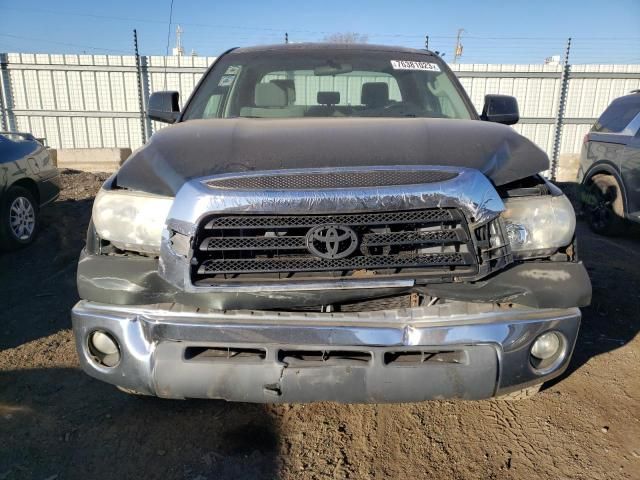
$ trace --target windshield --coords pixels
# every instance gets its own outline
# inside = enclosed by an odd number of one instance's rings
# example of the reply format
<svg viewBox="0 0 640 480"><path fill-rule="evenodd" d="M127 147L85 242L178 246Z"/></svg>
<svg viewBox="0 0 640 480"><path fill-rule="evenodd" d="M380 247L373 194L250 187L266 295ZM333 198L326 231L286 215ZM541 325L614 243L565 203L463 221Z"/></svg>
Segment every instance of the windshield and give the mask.
<svg viewBox="0 0 640 480"><path fill-rule="evenodd" d="M314 49L305 51L267 51L243 53L232 53L222 58L209 73L198 89L183 118L188 119L245 117L252 118L356 117L422 117L470 119L472 115L453 81L442 68L439 60L428 54L397 53L384 51L343 51Z"/></svg>

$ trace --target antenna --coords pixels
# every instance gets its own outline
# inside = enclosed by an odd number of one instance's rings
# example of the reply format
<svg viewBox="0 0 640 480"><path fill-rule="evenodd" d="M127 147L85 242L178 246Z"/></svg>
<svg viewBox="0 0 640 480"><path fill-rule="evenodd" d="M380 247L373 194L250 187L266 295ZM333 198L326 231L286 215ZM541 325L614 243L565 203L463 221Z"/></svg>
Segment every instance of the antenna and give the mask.
<svg viewBox="0 0 640 480"><path fill-rule="evenodd" d="M164 82L164 90L167 90L167 58L169 54L170 36L171 30L172 18L173 6L174 0L171 0L169 16L169 20L167 32L166 48L165 55L163 59L164 69L164 76L163 74Z"/></svg>
<svg viewBox="0 0 640 480"><path fill-rule="evenodd" d="M182 45L182 41L181 37L183 32L183 30L180 25L177 25L176 32L176 45L173 49L173 55L176 56L183 56L184 54L184 49Z"/></svg>

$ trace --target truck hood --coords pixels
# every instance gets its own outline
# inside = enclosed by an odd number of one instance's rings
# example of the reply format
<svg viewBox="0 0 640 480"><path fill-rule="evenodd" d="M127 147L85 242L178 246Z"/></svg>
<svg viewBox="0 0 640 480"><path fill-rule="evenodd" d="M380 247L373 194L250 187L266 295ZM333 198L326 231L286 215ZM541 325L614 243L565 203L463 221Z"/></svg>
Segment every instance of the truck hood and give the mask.
<svg viewBox="0 0 640 480"><path fill-rule="evenodd" d="M218 174L246 171L313 167L404 165L458 166L478 169L498 186L548 169L548 157L540 148L508 126L474 120L403 118L350 118L226 119L194 120L167 127L154 134L146 145L135 151L119 170L116 182L119 187L163 195L174 196L184 183L190 179Z"/></svg>

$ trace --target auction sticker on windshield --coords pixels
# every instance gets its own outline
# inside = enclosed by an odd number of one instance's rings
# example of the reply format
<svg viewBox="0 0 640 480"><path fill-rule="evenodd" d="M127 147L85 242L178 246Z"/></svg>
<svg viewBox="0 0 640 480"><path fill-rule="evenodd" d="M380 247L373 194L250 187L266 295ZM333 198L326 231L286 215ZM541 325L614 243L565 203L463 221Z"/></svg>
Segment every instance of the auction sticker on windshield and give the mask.
<svg viewBox="0 0 640 480"><path fill-rule="evenodd" d="M391 60L391 65L394 70L418 70L439 72L441 71L438 65L434 63L426 62L413 61L401 60Z"/></svg>

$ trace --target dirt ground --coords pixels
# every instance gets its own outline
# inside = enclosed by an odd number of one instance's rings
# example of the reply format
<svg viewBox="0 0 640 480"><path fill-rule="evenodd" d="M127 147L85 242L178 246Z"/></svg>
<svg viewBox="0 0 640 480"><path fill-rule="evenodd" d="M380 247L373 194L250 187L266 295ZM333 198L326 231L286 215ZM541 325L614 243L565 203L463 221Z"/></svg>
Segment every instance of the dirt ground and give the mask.
<svg viewBox="0 0 640 480"><path fill-rule="evenodd" d="M593 305L585 310L578 346L567 374L530 400L515 403L495 401L470 402L444 401L397 405L344 405L329 403L278 406L224 403L220 401L178 401L131 397L80 372L71 334L69 310L77 300L74 276L77 256L83 244L93 196L106 175L68 172L63 177L64 189L58 202L43 212L43 229L34 245L15 253L0 253L0 473L0 479L150 478L209 479L328 479L337 478L566 479L640 479L640 315L640 236L636 233L614 239L596 237L579 224L580 253L592 276L594 290Z"/></svg>

